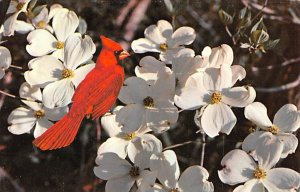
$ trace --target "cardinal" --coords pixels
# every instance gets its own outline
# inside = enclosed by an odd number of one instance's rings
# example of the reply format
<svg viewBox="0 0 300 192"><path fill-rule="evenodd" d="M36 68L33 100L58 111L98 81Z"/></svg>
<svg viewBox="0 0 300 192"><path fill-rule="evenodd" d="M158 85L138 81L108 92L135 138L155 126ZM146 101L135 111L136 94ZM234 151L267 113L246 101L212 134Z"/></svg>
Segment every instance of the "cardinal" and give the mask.
<svg viewBox="0 0 300 192"><path fill-rule="evenodd" d="M76 89L72 99L73 102L70 111L61 120L56 123L40 136L33 141L33 144L43 150L51 150L69 146L73 141L79 129L81 123L84 117L92 117L93 120L98 118L105 114L111 107L115 103L124 80L124 70L119 64L120 61L129 56L128 52L124 51L120 45L112 40L103 36L100 36L102 43L102 49L98 58L94 69L89 72L85 78Z"/></svg>

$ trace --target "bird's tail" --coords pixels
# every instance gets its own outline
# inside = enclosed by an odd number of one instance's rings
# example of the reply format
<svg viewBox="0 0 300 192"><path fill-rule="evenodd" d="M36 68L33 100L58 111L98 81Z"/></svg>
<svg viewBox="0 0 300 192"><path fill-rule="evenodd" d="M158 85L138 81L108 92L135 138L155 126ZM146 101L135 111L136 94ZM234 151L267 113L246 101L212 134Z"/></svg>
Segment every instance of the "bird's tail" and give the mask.
<svg viewBox="0 0 300 192"><path fill-rule="evenodd" d="M84 118L84 114L80 114L76 116L71 113L71 110L68 115L67 113L61 120L56 123L40 136L33 141L33 144L38 147L42 150L51 150L60 148L68 146L72 143L79 129L81 122Z"/></svg>

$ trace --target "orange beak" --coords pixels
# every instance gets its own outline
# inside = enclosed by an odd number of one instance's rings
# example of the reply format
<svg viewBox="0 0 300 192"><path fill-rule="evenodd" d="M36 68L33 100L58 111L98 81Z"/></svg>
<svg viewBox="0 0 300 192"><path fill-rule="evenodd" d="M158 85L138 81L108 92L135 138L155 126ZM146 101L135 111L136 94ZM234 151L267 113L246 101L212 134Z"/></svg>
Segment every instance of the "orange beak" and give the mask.
<svg viewBox="0 0 300 192"><path fill-rule="evenodd" d="M123 50L120 54L119 56L119 60L122 60L130 56L130 55L127 51Z"/></svg>

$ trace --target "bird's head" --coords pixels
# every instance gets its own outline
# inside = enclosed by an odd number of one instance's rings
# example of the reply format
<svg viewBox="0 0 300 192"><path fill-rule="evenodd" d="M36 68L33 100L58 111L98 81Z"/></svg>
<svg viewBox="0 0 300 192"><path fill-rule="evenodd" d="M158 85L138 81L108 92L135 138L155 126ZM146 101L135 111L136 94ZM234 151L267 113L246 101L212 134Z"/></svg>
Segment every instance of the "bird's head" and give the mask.
<svg viewBox="0 0 300 192"><path fill-rule="evenodd" d="M128 57L129 55L130 57L130 54L122 48L120 44L102 35L100 36L102 43L102 47L108 51L109 51L113 52L118 61L122 60Z"/></svg>

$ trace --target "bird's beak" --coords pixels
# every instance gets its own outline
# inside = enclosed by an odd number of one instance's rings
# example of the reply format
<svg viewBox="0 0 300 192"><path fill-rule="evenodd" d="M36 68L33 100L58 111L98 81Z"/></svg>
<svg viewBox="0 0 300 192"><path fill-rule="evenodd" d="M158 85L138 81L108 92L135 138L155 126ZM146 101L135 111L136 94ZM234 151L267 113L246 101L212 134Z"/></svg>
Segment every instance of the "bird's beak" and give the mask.
<svg viewBox="0 0 300 192"><path fill-rule="evenodd" d="M130 55L127 51L123 50L120 54L119 56L119 60L122 60L130 56Z"/></svg>

